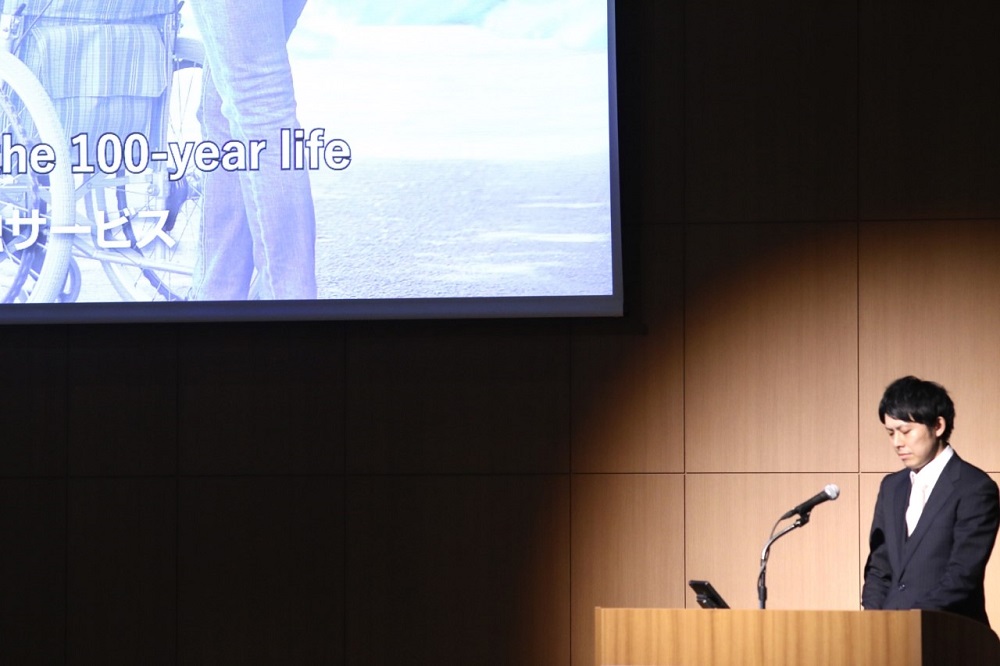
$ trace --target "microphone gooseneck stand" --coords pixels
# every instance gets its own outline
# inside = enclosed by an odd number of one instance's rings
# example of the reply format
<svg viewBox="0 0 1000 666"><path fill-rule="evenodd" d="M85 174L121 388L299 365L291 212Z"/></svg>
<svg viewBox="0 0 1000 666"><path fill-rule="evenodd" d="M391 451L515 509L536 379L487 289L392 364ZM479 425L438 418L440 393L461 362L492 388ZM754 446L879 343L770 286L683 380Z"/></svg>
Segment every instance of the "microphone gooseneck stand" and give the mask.
<svg viewBox="0 0 1000 666"><path fill-rule="evenodd" d="M772 529L771 535L764 547L761 554L759 574L757 582L759 606L759 609L765 609L767 596L766 581L766 571L770 550L773 543L786 534L807 524L810 518L810 512L807 511L800 514L793 524L789 525L781 531L775 534L775 530L781 521L779 520Z"/></svg>

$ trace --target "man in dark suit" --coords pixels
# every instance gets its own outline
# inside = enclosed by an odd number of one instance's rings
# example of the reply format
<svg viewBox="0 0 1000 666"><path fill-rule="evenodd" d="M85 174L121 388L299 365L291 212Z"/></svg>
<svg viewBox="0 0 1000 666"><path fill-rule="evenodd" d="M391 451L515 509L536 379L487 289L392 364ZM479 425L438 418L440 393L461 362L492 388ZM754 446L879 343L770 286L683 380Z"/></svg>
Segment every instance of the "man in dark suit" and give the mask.
<svg viewBox="0 0 1000 666"><path fill-rule="evenodd" d="M949 443L955 415L953 403L942 385L906 376L892 383L886 390L879 406L879 418L885 426L893 447L906 469L884 477L879 491L870 534L870 553L865 567L862 606L866 609L921 609L951 611L989 625L984 600L984 576L1000 524L1000 505L997 484L983 471L959 458Z"/></svg>

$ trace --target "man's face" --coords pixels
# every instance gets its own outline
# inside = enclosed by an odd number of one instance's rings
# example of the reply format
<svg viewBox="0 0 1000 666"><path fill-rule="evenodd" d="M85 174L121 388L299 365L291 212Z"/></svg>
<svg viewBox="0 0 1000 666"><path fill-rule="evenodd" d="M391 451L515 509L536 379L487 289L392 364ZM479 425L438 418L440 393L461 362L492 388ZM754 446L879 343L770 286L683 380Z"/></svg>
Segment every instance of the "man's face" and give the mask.
<svg viewBox="0 0 1000 666"><path fill-rule="evenodd" d="M945 430L945 420L940 416L937 423L933 428L923 424L896 419L886 414L884 424L892 445L904 466L913 471L918 471L935 457L946 445L939 438Z"/></svg>

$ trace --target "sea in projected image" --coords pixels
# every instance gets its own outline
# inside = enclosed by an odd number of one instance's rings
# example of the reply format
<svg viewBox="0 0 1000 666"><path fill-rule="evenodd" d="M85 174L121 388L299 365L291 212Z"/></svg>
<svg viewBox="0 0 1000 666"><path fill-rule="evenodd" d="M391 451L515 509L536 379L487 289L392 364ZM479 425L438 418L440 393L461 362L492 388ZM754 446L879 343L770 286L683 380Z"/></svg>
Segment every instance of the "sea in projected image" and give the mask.
<svg viewBox="0 0 1000 666"><path fill-rule="evenodd" d="M607 171L599 158L545 162L488 162L471 160L423 161L379 159L358 161L342 173L314 175L313 184L318 225L317 254L320 296L324 298L376 298L583 295L611 293L609 206L606 193Z"/></svg>

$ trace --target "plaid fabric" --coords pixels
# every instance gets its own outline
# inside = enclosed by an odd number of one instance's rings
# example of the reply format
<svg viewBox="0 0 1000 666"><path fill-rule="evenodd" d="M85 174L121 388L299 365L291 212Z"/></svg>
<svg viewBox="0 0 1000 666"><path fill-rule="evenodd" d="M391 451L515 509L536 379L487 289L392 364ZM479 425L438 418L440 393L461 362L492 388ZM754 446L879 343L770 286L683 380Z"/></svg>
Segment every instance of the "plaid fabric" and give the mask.
<svg viewBox="0 0 1000 666"><path fill-rule="evenodd" d="M139 132L148 137L154 146L158 141L151 126L154 107L166 90L168 73L166 48L159 28L151 24L66 22L46 17L35 24L28 32L20 48L19 56L36 75L51 97L69 138L84 132L89 133L91 158L100 135L110 132L123 139L130 133Z"/></svg>
<svg viewBox="0 0 1000 666"><path fill-rule="evenodd" d="M119 95L158 96L164 92L166 71L166 50L160 33L155 27L144 25L96 25L37 26L29 33L22 47L22 59L36 75L53 98L80 96L101 97Z"/></svg>
<svg viewBox="0 0 1000 666"><path fill-rule="evenodd" d="M0 0L0 13L14 13L21 4L25 5L24 14L28 16L43 16L54 19L66 19L105 22L115 20L127 21L152 17L172 13L176 10L177 0Z"/></svg>

